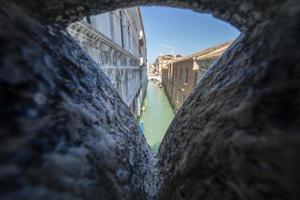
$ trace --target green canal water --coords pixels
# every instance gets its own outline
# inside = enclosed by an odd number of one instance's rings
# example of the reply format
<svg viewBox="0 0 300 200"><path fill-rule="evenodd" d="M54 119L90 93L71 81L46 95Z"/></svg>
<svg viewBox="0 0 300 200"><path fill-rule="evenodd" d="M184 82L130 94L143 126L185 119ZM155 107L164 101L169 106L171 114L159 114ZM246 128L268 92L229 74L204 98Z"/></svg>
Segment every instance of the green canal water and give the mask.
<svg viewBox="0 0 300 200"><path fill-rule="evenodd" d="M146 94L143 104L146 109L139 119L139 122L144 121L144 134L153 152L157 152L160 144L163 138L165 133L171 122L174 117L174 113L170 104L163 88L159 88L157 84L150 81L148 83Z"/></svg>

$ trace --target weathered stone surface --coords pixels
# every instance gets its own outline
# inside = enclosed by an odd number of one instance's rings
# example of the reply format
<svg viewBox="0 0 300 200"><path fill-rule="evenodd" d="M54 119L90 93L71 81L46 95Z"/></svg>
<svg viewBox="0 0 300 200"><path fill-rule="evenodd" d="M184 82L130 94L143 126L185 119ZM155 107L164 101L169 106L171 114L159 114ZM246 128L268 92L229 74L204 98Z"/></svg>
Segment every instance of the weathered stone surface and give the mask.
<svg viewBox="0 0 300 200"><path fill-rule="evenodd" d="M282 6L286 13L272 19L267 26L259 24L257 29L241 35L222 57L203 77L178 113L170 126L160 147L158 158L158 199L164 199L289 199L299 199L300 163L300 68L299 62L300 52L300 41L298 37L300 33L299 9L296 16L291 14L291 8Z"/></svg>
<svg viewBox="0 0 300 200"><path fill-rule="evenodd" d="M1 4L0 26L6 28L0 30L1 50L0 88L1 120L1 161L0 179L2 199L148 199L151 193L160 199L299 199L300 140L299 136L300 124L300 68L299 64L300 50L300 6L298 0L288 0L260 1L256 0L228 1L211 0L187 1L171 0L167 1L151 0L146 1L62 0L33 1L29 0L14 0L27 14L22 15L14 9ZM157 169L157 179L153 180L151 155L143 137L139 135L136 123L103 74L66 34L63 30L53 25L54 22L64 25L85 15L101 12L120 7L147 3L184 7L204 12L209 12L220 18L228 21L244 32L236 42L202 79L176 116L165 137L159 151ZM152 193L151 183L156 183L156 192ZM41 23L50 23L48 27Z"/></svg>
<svg viewBox="0 0 300 200"><path fill-rule="evenodd" d="M0 95L1 114L0 127L1 140L0 151L1 164L0 169L0 199L148 199L151 192L151 184L153 158L145 139L139 131L137 124L128 107L122 101L104 74L97 66L69 36L64 30L60 30L56 27L45 26L36 21L22 14L20 10L2 6L0 19L1 27L6 27L0 31L1 44Z"/></svg>
<svg viewBox="0 0 300 200"><path fill-rule="evenodd" d="M82 0L41 0L37 2L30 0L10 0L21 5L29 11L29 12L45 22L54 22L60 24L67 24L76 21L85 16L104 12L116 9L117 8L134 6L139 5L159 5L176 7L187 8L201 12L211 13L218 18L228 21L241 30L245 31L256 26L259 23L273 16L274 12L279 12L278 8L283 4L282 0L275 0L271 1L263 0L228 0L224 1L216 0L153 0ZM297 4L297 0L289 0L290 6ZM30 12L34 9L34 13Z"/></svg>

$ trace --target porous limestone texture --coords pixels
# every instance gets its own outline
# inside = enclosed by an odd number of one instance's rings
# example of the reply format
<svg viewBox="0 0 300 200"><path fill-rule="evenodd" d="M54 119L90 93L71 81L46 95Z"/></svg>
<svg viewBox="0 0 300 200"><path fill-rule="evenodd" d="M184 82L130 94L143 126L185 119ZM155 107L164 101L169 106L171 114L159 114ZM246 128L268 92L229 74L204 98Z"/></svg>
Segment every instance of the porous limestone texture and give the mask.
<svg viewBox="0 0 300 200"><path fill-rule="evenodd" d="M153 175L153 157L148 144L138 128L138 124L128 108L118 95L108 79L93 60L89 58L73 39L69 36L65 30L60 30L56 27L43 25L34 19L29 18L16 8L1 5L0 18L1 27L6 27L0 31L1 44L0 93L1 114L0 127L1 140L0 149L1 162L0 171L0 200L23 199L64 200L79 199L150 199L151 186Z"/></svg>
<svg viewBox="0 0 300 200"><path fill-rule="evenodd" d="M27 0L13 0L1 4L0 26L5 28L0 29L1 51L0 87L1 121L1 169L0 173L1 199L149 199L153 198L161 200L169 199L242 200L258 200L269 199L299 200L300 170L300 69L299 63L300 51L300 4L298 0L240 0L200 0L196 1L162 0L110 0L43 0L39 1ZM156 4L182 7L210 13L236 26L243 33L202 78L177 114L169 128L159 150L156 168L151 168L154 162L144 138L139 133L136 122L118 96L116 92L90 58L86 56L66 33L63 28L69 23L80 19L85 15L99 13L116 8L143 4ZM18 6L7 6L14 1Z"/></svg>
<svg viewBox="0 0 300 200"><path fill-rule="evenodd" d="M183 199L230 200L239 199L243 200L288 199L300 199L300 158L300 67L299 63L300 53L300 20L299 3L292 5L293 0L288 3L266 7L266 13L271 9L276 11L269 19L247 32L243 33L225 53L209 70L199 82L181 108L170 126L160 147L158 157L158 178L157 182L158 194L158 199Z"/></svg>

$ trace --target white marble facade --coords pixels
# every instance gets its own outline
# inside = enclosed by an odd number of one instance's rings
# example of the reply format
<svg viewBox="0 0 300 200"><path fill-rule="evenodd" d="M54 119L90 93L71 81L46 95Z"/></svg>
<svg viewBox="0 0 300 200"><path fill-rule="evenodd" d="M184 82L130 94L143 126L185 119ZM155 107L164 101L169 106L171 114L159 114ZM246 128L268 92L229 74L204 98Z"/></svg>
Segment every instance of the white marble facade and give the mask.
<svg viewBox="0 0 300 200"><path fill-rule="evenodd" d="M99 66L109 78L123 100L131 109L132 113L136 116L140 116L140 109L146 88L147 80L147 54L146 41L141 13L139 7L131 7L133 8L120 9L95 16L87 17L82 21L71 24L68 28L69 33L73 36L88 53L99 65Z"/></svg>

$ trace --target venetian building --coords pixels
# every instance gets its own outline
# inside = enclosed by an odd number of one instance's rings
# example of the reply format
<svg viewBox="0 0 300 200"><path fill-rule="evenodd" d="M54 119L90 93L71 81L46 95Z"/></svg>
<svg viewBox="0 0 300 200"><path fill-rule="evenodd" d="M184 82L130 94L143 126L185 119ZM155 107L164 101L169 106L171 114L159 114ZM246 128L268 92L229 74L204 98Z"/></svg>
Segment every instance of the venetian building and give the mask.
<svg viewBox="0 0 300 200"><path fill-rule="evenodd" d="M183 56L179 55L173 55L165 54L167 55L162 55L156 58L156 59L153 65L154 65L154 66L156 70L156 75L160 76L161 78L162 74L163 69L167 69L168 67L167 65L172 62L172 61L180 58L181 57Z"/></svg>
<svg viewBox="0 0 300 200"><path fill-rule="evenodd" d="M211 66L212 66L214 62L218 60L218 59L224 52L232 43L234 41L228 41L228 42L215 46L200 52L197 56L194 57L194 60L196 63L194 70L195 69L197 73L197 82L199 82L199 81L209 68Z"/></svg>
<svg viewBox="0 0 300 200"><path fill-rule="evenodd" d="M139 116L143 98L145 93L147 82L147 52L145 35L141 13L139 7L131 7L133 8L119 9L106 13L88 17L81 21L71 24L68 28L68 32L78 41L81 46L99 66L108 77L125 103L129 106L132 112L135 116Z"/></svg>
<svg viewBox="0 0 300 200"><path fill-rule="evenodd" d="M186 99L190 94L195 86L213 63L217 60L232 43L232 40L223 44L218 45L195 53L191 55L180 58L171 62L167 64L167 67L162 69L162 83L165 89L166 93L175 112L177 112L182 105Z"/></svg>

